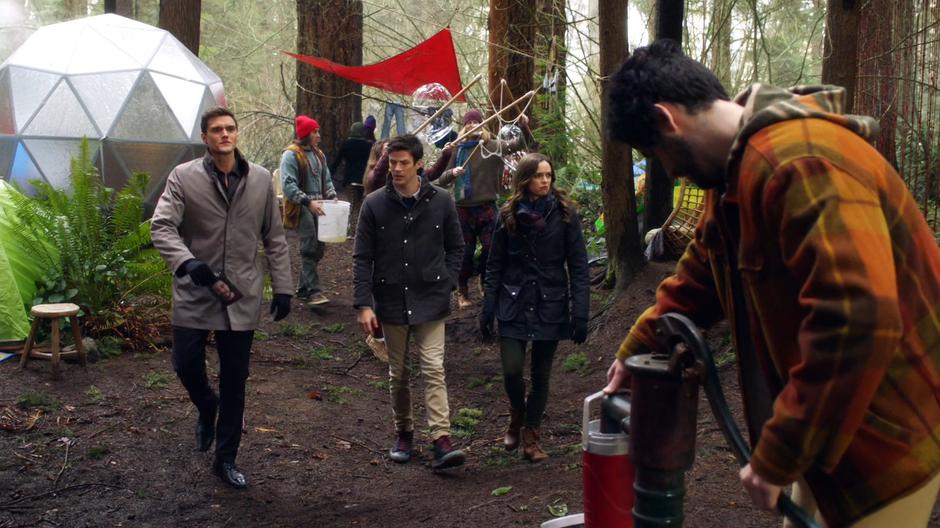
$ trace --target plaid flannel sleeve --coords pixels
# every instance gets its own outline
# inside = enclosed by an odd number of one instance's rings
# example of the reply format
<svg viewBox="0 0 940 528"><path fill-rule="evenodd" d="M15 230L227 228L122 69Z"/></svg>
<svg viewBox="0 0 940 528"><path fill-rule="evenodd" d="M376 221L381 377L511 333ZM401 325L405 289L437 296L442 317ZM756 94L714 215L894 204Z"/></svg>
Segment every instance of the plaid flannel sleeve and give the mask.
<svg viewBox="0 0 940 528"><path fill-rule="evenodd" d="M766 187L762 198L769 224L778 226L780 251L787 271L801 286L797 296L804 315L799 324L798 346L801 362L790 369L785 386L775 402L773 417L765 424L751 461L756 473L779 486L794 481L814 463L826 471L836 466L856 433L885 373L886 365L899 346L901 322L892 245L877 189L861 178L848 174L824 159L805 156L778 168Z"/></svg>

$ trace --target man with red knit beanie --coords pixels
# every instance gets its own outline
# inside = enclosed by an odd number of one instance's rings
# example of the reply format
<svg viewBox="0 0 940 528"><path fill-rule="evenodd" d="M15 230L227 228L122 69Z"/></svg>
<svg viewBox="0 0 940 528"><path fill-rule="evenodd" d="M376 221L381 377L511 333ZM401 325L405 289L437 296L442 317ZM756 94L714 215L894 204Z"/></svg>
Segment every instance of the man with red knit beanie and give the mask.
<svg viewBox="0 0 940 528"><path fill-rule="evenodd" d="M285 199L291 202L302 205L297 231L300 240L299 249L302 264L296 296L312 307L328 303L329 299L323 294L318 275L317 267L324 254L325 245L317 239L318 217L325 214L320 202L324 199L335 199L336 195L329 169L324 155L318 146L320 142L320 127L317 121L305 115L298 115L295 120L296 128L295 139L284 152L280 161L280 171Z"/></svg>

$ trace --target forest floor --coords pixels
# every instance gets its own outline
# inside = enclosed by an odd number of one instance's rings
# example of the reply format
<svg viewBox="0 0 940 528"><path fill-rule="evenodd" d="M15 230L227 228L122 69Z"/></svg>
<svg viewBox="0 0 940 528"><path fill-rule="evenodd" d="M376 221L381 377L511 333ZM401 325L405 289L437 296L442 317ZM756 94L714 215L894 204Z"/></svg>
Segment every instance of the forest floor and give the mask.
<svg viewBox="0 0 940 528"><path fill-rule="evenodd" d="M621 339L638 314L653 301L655 287L674 265L650 263L615 303L592 319L592 332L585 346L562 343L556 356L547 415L543 425L543 445L552 457L540 464L530 464L500 445L508 414L496 345L480 343L476 309L454 311L447 324L446 368L451 413L465 424L456 443L469 455L465 466L437 474L430 470L429 440L421 434L417 456L402 466L386 458L393 436L386 366L371 355L356 324L351 302L351 241L329 247L319 269L331 304L314 311L295 301L290 317L275 324L266 314L255 341L248 384L245 428L238 460L250 483L248 490L232 490L210 472L211 453L194 452L195 411L172 371L167 337L156 351L135 351L87 365L65 364L61 381L52 381L47 361L35 361L21 371L15 359L0 365L0 416L14 431L0 431L0 527L167 527L171 526L308 527L374 526L378 527L537 526L559 514L582 512L580 411L585 397L603 386L608 366ZM686 477L685 525L692 527L778 527L780 519L754 508L738 483L736 464L702 397L700 404L695 465ZM740 416L733 360L719 368L733 411ZM19 408L16 401L29 394L50 399L44 407ZM720 357L727 353L726 329L710 333ZM416 422L424 425L423 392L417 375ZM592 291L592 313L598 313L609 292ZM209 352L210 376L214 382L218 360ZM291 234L292 262L297 267L296 240ZM930 526L940 526L936 512Z"/></svg>

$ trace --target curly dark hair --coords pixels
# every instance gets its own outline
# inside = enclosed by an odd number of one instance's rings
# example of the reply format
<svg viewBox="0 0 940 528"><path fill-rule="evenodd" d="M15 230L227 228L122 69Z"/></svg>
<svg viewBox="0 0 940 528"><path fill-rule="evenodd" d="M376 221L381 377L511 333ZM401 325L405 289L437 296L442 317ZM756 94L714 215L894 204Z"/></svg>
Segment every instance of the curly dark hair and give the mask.
<svg viewBox="0 0 940 528"><path fill-rule="evenodd" d="M686 56L677 42L669 39L660 39L647 46L637 48L614 75L609 80L607 119L607 129L612 139L624 142L635 148L647 148L657 145L660 139L656 126L656 115L655 104L665 102L681 104L690 112L708 109L715 100L730 100L718 78L702 64Z"/></svg>

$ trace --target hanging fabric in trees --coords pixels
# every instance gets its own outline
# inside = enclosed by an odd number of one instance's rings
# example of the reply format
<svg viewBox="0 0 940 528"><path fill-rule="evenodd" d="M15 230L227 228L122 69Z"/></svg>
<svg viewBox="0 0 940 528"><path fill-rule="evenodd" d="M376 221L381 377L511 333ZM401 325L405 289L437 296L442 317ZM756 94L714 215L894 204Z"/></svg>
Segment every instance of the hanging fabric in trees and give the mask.
<svg viewBox="0 0 940 528"><path fill-rule="evenodd" d="M458 93L462 88L455 50L449 28L445 28L413 48L380 62L362 66L347 66L338 64L326 59L282 51L289 56L320 69L351 81L394 93L410 95L419 87L431 83L440 83L453 94ZM460 96L457 100L464 101L464 97Z"/></svg>

